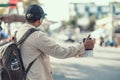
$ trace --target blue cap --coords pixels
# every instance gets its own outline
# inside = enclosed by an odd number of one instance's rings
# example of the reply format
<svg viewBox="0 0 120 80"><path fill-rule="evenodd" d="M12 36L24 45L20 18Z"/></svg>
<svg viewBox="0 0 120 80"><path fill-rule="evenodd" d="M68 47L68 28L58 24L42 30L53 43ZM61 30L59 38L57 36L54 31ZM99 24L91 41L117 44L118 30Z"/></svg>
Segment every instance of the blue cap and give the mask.
<svg viewBox="0 0 120 80"><path fill-rule="evenodd" d="M41 18L45 18L46 14L47 13L44 13L43 9L41 9L43 8L38 5L34 4L35 5L30 5L28 8L26 13L25 16L27 20L36 20Z"/></svg>

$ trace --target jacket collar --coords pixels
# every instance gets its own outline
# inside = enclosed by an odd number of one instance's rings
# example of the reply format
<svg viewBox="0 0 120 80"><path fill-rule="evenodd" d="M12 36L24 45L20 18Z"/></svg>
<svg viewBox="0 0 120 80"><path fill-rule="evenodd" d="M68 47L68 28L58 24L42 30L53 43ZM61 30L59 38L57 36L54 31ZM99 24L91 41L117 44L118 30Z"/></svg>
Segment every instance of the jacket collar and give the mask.
<svg viewBox="0 0 120 80"><path fill-rule="evenodd" d="M38 29L36 27L26 22L24 25L24 27L33 28Z"/></svg>

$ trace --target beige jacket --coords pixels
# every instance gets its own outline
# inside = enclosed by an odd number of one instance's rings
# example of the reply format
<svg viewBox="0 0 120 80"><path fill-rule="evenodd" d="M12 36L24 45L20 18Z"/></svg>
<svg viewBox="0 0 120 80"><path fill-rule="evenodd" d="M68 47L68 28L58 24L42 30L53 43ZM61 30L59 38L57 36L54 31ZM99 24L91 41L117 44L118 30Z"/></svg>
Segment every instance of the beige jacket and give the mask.
<svg viewBox="0 0 120 80"><path fill-rule="evenodd" d="M49 56L49 55L57 58L66 58L73 57L78 56L76 55L82 56L85 51L83 44L79 44L75 46L71 46L67 48L61 47L61 46L57 44L41 31L36 31L30 35L23 44L22 46L21 44L21 51L24 64L25 68L27 68L27 67L31 61L33 61L37 56L37 59L33 64L27 75L27 80L52 80L51 72L52 72L50 67ZM35 27L29 24L25 23L18 31L16 36L17 38L17 42L26 31L31 28L35 28Z"/></svg>

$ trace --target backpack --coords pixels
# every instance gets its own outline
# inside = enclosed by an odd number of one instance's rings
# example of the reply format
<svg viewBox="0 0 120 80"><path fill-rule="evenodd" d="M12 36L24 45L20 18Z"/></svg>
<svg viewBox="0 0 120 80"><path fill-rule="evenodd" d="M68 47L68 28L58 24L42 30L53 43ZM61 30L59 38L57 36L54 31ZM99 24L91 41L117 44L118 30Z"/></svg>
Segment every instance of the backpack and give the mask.
<svg viewBox="0 0 120 80"><path fill-rule="evenodd" d="M29 35L35 31L37 30L33 28L31 29L29 29L18 42L14 42L16 41L14 40L10 42L8 42L5 44L0 46L0 59L1 63L0 61L1 65L0 66L2 67L1 70L1 80L26 80L26 76L30 68L37 58L32 61L29 65L27 69L25 70L22 59L20 51L20 47L19 49L20 46L25 40Z"/></svg>

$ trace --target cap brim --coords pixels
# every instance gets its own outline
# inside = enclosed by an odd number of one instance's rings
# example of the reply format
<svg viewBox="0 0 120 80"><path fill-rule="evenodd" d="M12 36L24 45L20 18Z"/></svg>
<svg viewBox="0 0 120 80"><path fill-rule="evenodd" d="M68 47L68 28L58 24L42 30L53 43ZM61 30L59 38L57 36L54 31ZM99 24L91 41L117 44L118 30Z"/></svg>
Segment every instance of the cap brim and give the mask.
<svg viewBox="0 0 120 80"><path fill-rule="evenodd" d="M44 19L47 14L45 13L42 15L42 16Z"/></svg>

